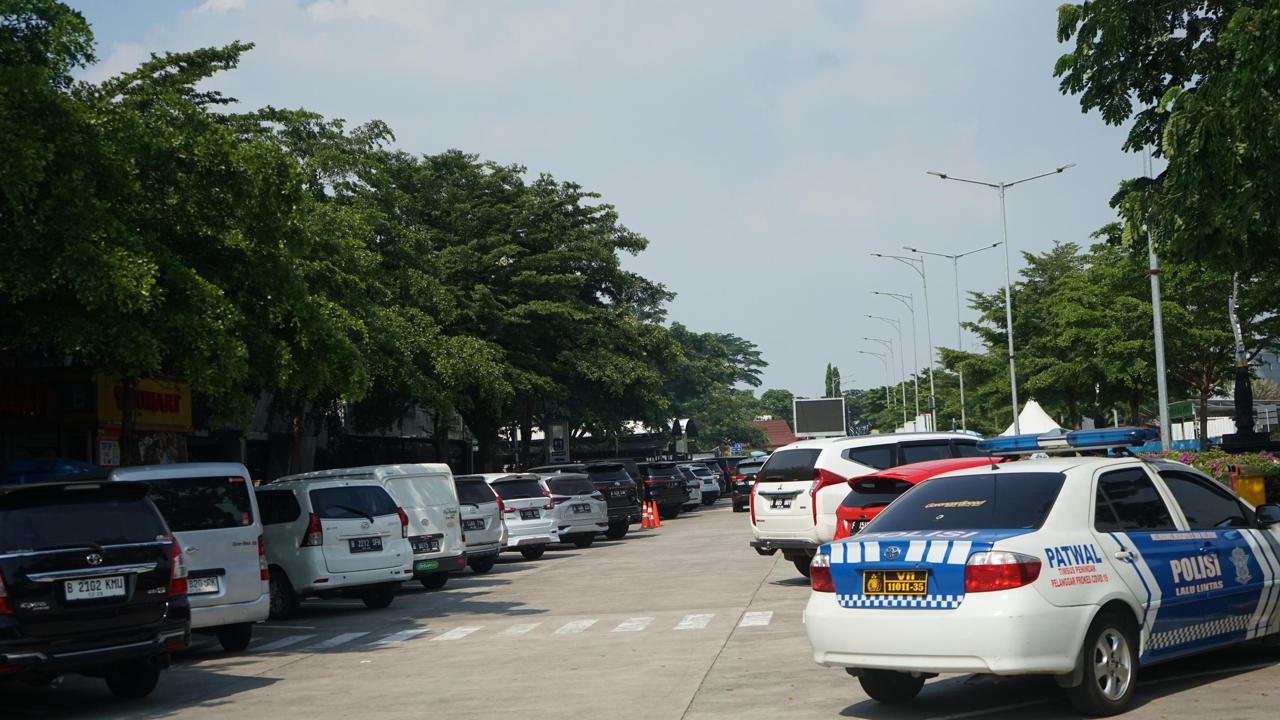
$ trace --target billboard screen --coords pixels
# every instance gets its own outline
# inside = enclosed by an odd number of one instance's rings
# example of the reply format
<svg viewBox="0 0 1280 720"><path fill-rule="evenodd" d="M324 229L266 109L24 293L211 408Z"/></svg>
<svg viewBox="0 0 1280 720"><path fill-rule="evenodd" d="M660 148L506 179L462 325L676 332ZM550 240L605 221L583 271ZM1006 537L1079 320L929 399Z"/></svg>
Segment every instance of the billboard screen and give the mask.
<svg viewBox="0 0 1280 720"><path fill-rule="evenodd" d="M794 399L795 434L799 436L820 437L846 435L845 412L845 402L843 398L825 398L821 399Z"/></svg>

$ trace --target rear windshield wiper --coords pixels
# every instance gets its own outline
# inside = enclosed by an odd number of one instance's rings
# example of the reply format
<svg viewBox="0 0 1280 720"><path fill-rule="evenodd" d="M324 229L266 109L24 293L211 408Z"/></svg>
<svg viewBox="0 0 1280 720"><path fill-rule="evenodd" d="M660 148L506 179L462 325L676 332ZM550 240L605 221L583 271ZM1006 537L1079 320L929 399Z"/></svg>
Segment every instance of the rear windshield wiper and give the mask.
<svg viewBox="0 0 1280 720"><path fill-rule="evenodd" d="M329 507L347 511L368 519L371 523L374 522L374 518L371 514L349 506L343 505L332 505Z"/></svg>

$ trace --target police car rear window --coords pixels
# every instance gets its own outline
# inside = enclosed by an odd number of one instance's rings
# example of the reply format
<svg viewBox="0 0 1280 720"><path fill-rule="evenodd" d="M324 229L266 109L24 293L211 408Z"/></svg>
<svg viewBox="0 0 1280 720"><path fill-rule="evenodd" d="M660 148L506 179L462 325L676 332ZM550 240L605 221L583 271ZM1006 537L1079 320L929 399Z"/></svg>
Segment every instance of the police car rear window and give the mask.
<svg viewBox="0 0 1280 720"><path fill-rule="evenodd" d="M1055 501L1066 477L1060 473L1013 473L995 472L986 474L936 478L917 485L890 505L866 528L865 532L896 532L916 530L943 530L1032 529L1040 527Z"/></svg>
<svg viewBox="0 0 1280 720"><path fill-rule="evenodd" d="M842 507L862 509L887 506L912 487L911 483L901 480L890 478L865 477L856 479L851 484L851 491L842 502Z"/></svg>
<svg viewBox="0 0 1280 720"><path fill-rule="evenodd" d="M776 482L809 481L814 480L815 466L821 451L820 449L795 449L775 452L762 467L757 475L757 480L763 482Z"/></svg>

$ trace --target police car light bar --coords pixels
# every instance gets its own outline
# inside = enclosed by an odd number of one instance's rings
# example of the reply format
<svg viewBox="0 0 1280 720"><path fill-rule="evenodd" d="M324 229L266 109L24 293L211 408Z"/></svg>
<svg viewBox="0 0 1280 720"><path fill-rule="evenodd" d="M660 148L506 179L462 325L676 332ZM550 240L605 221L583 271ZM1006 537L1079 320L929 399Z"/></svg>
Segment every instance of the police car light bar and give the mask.
<svg viewBox="0 0 1280 720"><path fill-rule="evenodd" d="M993 454L1015 454L1045 452L1062 452L1089 449L1119 448L1140 445L1158 438L1158 432L1151 428L1135 427L1118 427L1089 430L1079 430L1065 433L1060 429L1041 434L1029 434L998 437L981 440L977 443L978 449Z"/></svg>

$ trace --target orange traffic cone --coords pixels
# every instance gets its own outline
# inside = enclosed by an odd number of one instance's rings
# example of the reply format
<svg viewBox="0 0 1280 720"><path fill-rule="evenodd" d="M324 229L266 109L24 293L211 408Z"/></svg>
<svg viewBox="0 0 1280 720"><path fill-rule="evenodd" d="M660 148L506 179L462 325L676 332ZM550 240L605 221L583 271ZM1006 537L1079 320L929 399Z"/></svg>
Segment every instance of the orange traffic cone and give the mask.
<svg viewBox="0 0 1280 720"><path fill-rule="evenodd" d="M650 510L649 503L642 503L641 524L641 529L648 529L652 527L652 523L650 515Z"/></svg>
<svg viewBox="0 0 1280 720"><path fill-rule="evenodd" d="M661 521L660 512L655 500L651 502L652 506L653 527L660 528L662 524Z"/></svg>

